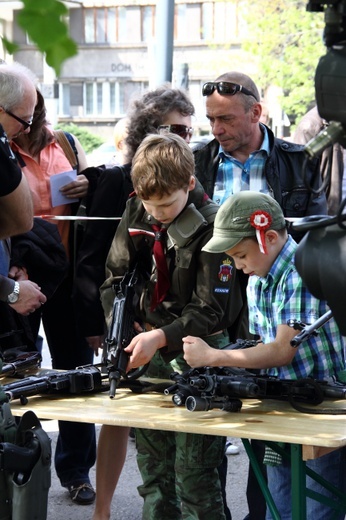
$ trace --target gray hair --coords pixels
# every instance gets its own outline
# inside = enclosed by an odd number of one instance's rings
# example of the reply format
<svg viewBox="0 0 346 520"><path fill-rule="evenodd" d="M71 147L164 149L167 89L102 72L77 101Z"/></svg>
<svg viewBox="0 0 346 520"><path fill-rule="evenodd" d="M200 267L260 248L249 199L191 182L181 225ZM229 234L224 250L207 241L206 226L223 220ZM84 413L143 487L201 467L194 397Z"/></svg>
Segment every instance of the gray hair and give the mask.
<svg viewBox="0 0 346 520"><path fill-rule="evenodd" d="M37 84L37 79L34 73L29 69L23 65L17 62L13 62L12 64L0 63L0 105L6 110L13 110L17 104L20 103L24 96L26 91L27 82L31 82L35 88Z"/></svg>

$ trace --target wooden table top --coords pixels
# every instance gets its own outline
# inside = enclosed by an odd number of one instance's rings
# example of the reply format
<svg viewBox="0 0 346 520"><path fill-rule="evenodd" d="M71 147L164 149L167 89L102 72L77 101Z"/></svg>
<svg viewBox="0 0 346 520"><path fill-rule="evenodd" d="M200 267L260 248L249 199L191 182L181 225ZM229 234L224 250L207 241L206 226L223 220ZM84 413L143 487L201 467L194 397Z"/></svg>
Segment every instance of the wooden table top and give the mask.
<svg viewBox="0 0 346 520"><path fill-rule="evenodd" d="M172 401L172 397L157 393L135 394L126 389L119 389L114 399L110 399L108 393L86 394L66 397L51 395L29 397L26 406L17 401L11 401L12 414L20 416L31 408L40 419L53 419L102 424L140 427L173 431L179 431L281 442L286 442L328 448L336 448L346 445L346 415L318 415L301 413L293 409L288 402L269 400L243 399L243 406L240 412L233 413L216 410L201 412L191 412L182 407L175 406ZM346 409L346 401L326 401L315 409L325 408Z"/></svg>

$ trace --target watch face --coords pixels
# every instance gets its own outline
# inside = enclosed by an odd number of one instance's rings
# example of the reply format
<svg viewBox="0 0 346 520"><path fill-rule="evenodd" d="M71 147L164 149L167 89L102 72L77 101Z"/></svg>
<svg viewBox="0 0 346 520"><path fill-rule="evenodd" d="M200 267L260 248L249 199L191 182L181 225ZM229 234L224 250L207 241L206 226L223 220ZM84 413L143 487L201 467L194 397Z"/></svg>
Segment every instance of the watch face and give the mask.
<svg viewBox="0 0 346 520"><path fill-rule="evenodd" d="M8 302L11 303L15 303L17 302L19 298L19 294L14 292L9 295L8 296Z"/></svg>
<svg viewBox="0 0 346 520"><path fill-rule="evenodd" d="M8 295L7 300L8 303L12 304L17 302L19 298L20 287L18 282L15 282L13 292Z"/></svg>

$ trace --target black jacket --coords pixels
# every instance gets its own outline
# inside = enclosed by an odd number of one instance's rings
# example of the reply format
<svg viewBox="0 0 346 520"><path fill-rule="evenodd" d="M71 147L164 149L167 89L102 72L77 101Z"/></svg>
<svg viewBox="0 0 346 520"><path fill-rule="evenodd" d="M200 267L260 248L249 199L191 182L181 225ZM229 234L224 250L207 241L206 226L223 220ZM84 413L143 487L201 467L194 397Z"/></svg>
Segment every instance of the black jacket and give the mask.
<svg viewBox="0 0 346 520"><path fill-rule="evenodd" d="M319 161L306 161L306 156L302 145L292 143L276 138L271 130L266 126L268 132L270 152L265 165L265 174L270 193L280 205L286 217L302 217L310 215L327 215L327 204L325 194L316 195L309 191L304 182L303 171L303 166L306 165L306 181L316 190L321 184L321 178L319 168ZM194 150L195 164L195 173L208 195L212 198L219 162L219 143L214 139L206 145L197 146ZM295 235L295 239L300 238Z"/></svg>
<svg viewBox="0 0 346 520"><path fill-rule="evenodd" d="M108 255L106 267L107 279L101 288L101 297L107 322L111 321L115 293L114 286L121 280L125 273L137 263L142 272L151 273L150 279L142 284L137 311L138 321L161 328L166 335L167 346L159 350L167 362L177 356L182 350L182 338L188 334L204 337L222 330L231 325L237 320L243 304L234 265L226 254L211 254L201 250L212 236L213 224L218 206L207 198L199 182L189 194L187 205L166 230L169 237L166 258L169 268L171 285L163 302L152 312L151 307L151 300L156 278L156 269L152 259L152 252L154 241L154 234L151 226L158 223L146 211L141 201L136 197L130 198ZM189 207L192 202L198 212L203 212L203 206L211 206L213 211L208 220L208 224L196 228L186 241L178 238L179 234L173 231L184 227L182 223L191 218Z"/></svg>
<svg viewBox="0 0 346 520"><path fill-rule="evenodd" d="M76 311L76 316L79 329L84 337L102 335L104 331L104 314L100 299L99 289L105 279L105 264L109 249L119 223L118 220L89 221L83 233L83 239L78 251L74 283L74 291L73 295ZM126 202L133 189L130 173L131 164L123 166L117 166L103 171L97 182L97 186L93 188L92 200L89 200L88 211L88 216L121 217L125 209Z"/></svg>
<svg viewBox="0 0 346 520"><path fill-rule="evenodd" d="M40 286L43 293L49 298L53 295L59 285L67 275L69 266L69 262L56 225L40 218L34 218L33 228L29 232L12 237L11 242L12 247L10 264L20 267L25 267L28 273L29 279L36 283Z"/></svg>

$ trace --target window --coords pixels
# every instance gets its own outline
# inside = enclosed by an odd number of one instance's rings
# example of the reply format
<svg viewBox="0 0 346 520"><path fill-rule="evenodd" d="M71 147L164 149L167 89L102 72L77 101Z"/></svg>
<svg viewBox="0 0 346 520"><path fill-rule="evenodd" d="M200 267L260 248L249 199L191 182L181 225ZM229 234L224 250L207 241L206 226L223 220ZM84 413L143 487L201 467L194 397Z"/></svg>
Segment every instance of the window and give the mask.
<svg viewBox="0 0 346 520"><path fill-rule="evenodd" d="M188 3L177 4L175 11L175 39L182 42L186 41L193 42L205 41L218 42L227 42L239 36L238 9L239 0L232 1L220 1L195 3L187 4Z"/></svg>
<svg viewBox="0 0 346 520"><path fill-rule="evenodd" d="M58 111L60 116L68 116L71 114L70 105L70 85L68 84L63 83L62 85L60 82L59 87L59 106Z"/></svg>
<svg viewBox="0 0 346 520"><path fill-rule="evenodd" d="M152 38L154 31L154 18L155 10L154 6L135 6L104 7L100 8L88 8L84 9L84 33L85 43L93 43L104 44L109 43L113 44L118 42L122 43L147 41Z"/></svg>
<svg viewBox="0 0 346 520"><path fill-rule="evenodd" d="M116 81L112 82L104 81L102 82L89 82L85 83L84 94L84 106L85 116L102 117L112 116L123 117L127 110L133 95L143 92L148 86L147 82L124 81Z"/></svg>

